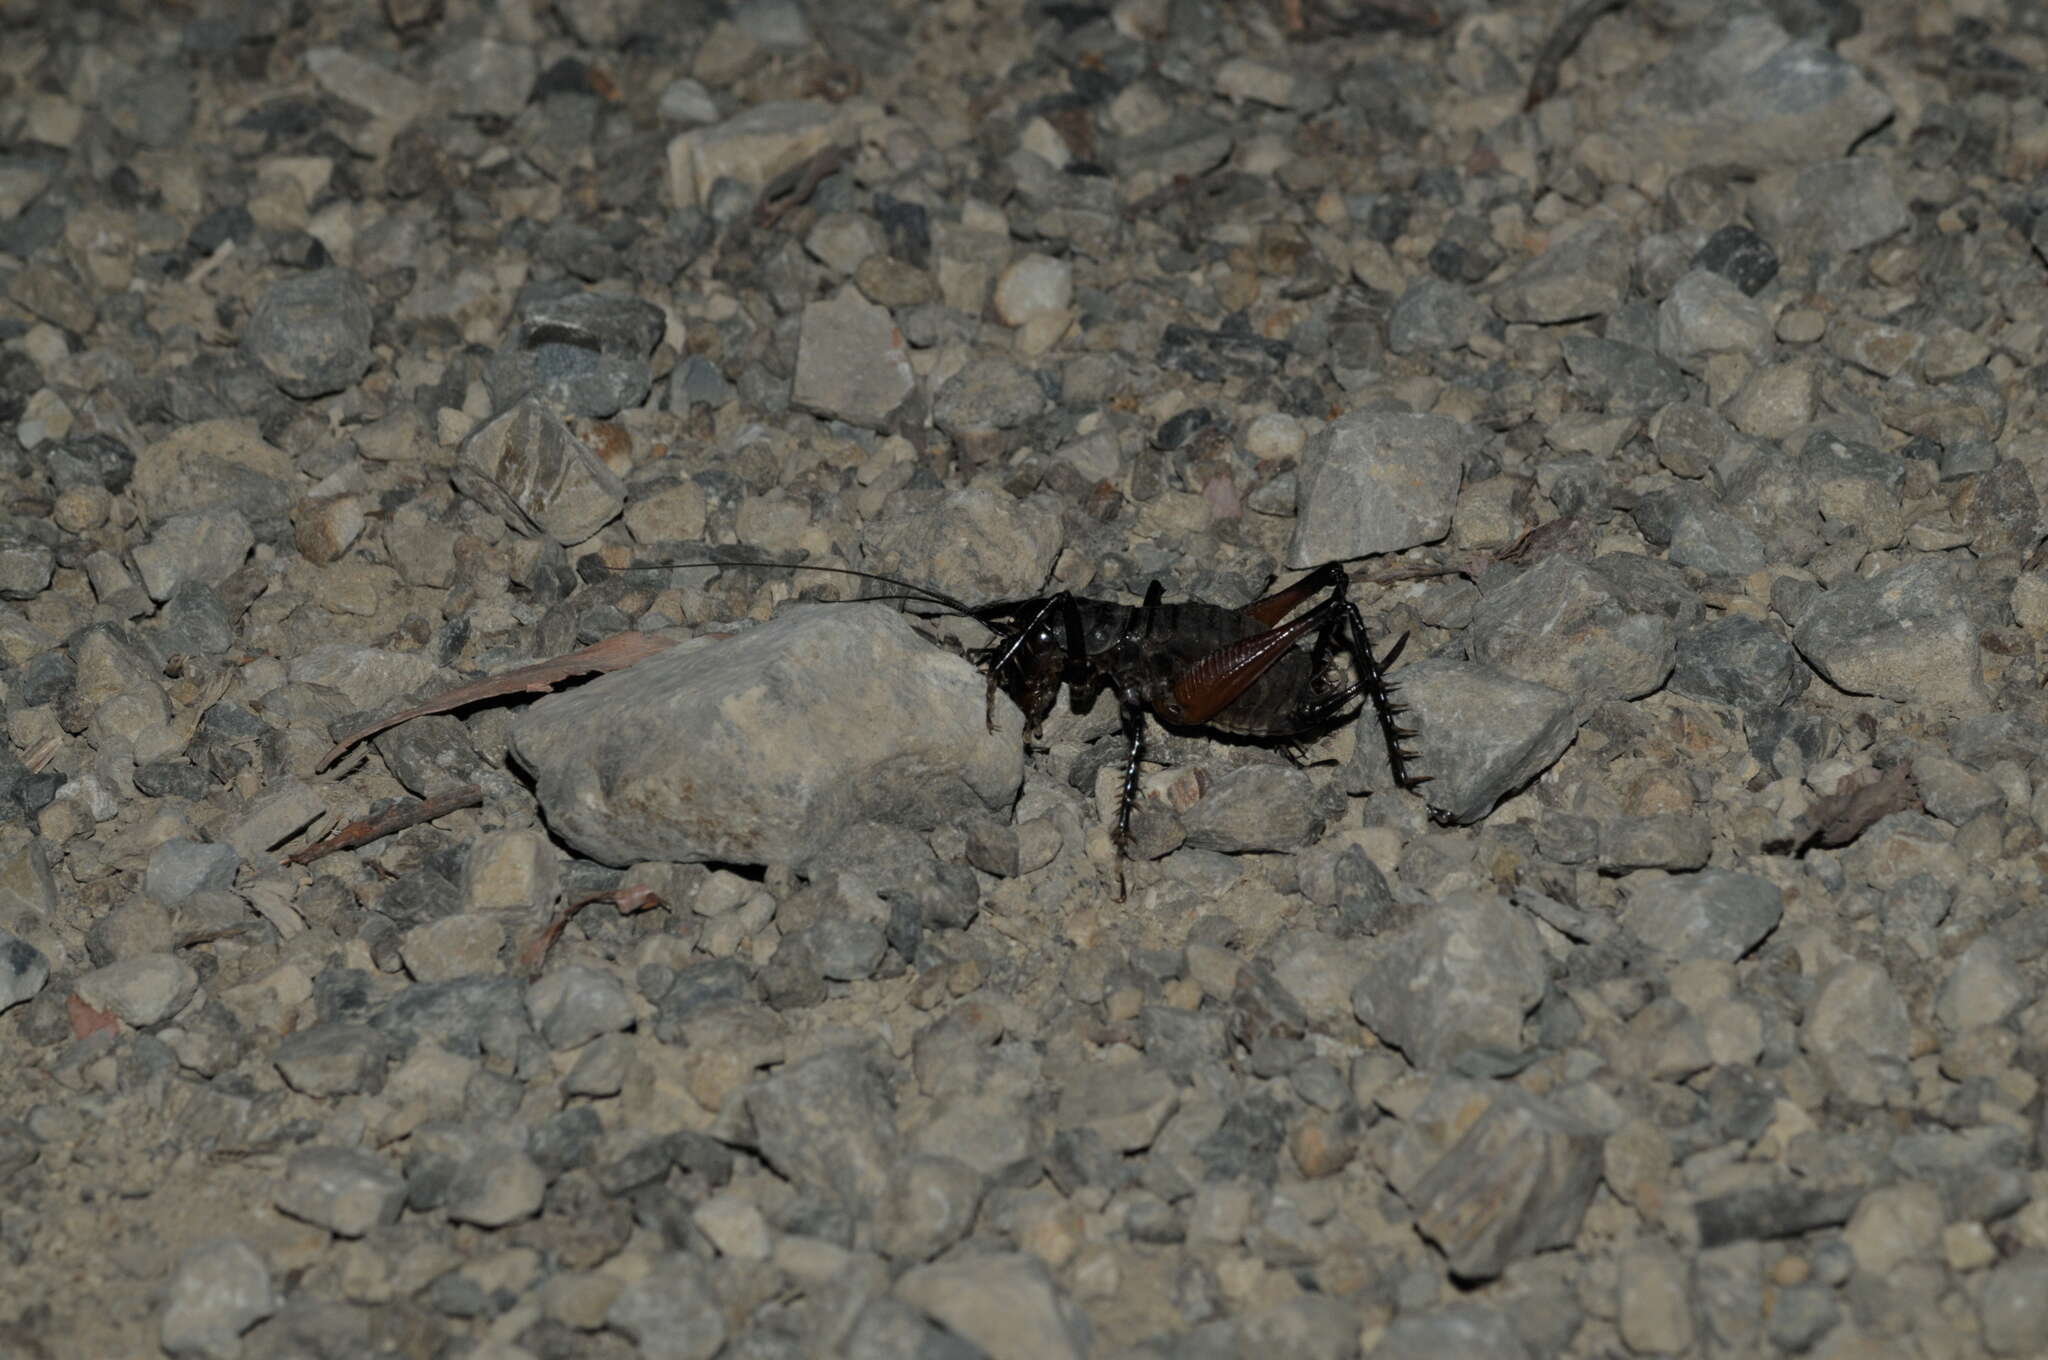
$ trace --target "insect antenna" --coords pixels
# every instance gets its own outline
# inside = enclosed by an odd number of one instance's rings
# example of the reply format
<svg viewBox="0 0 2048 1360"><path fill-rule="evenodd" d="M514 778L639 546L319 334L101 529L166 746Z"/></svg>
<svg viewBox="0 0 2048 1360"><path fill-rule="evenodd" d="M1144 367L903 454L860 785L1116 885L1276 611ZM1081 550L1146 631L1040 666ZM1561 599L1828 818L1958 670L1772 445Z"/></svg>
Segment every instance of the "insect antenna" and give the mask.
<svg viewBox="0 0 2048 1360"><path fill-rule="evenodd" d="M977 616L972 608L956 598L935 589L886 575L854 569L811 564L752 561L695 561L693 562L638 564L619 567L606 566L604 570L620 572L694 569L729 569L752 568L796 572L816 572L854 577L896 586L904 593L863 596L846 603L879 600L915 600L942 606L945 613L971 618Z"/></svg>

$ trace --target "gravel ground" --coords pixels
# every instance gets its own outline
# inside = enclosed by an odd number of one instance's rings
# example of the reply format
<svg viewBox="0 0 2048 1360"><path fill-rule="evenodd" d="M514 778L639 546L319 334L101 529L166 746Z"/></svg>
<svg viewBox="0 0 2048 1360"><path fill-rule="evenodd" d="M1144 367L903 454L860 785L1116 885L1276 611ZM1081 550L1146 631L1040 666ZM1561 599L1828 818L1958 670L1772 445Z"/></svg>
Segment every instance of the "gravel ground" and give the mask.
<svg viewBox="0 0 2048 1360"><path fill-rule="evenodd" d="M1189 1357L2030 1356L2048 1351L2047 663L2037 359L2048 336L2048 21L2029 3L1639 0L1569 19L1561 2L602 0L64 6L7 4L0 162L0 686L0 1352L18 1357ZM1299 754L1153 726L1121 902L1110 836L1126 752L1114 702L1057 711L1033 741L972 667L977 625L843 601L864 583L791 569L608 570L714 557L878 570L976 603L1049 594L1244 603L1296 570L1343 559L1378 645L1396 638L1420 792L1398 788L1375 722L1339 727ZM356 735L460 685L596 647L532 683ZM363 818L385 834L347 849L321 843Z"/></svg>

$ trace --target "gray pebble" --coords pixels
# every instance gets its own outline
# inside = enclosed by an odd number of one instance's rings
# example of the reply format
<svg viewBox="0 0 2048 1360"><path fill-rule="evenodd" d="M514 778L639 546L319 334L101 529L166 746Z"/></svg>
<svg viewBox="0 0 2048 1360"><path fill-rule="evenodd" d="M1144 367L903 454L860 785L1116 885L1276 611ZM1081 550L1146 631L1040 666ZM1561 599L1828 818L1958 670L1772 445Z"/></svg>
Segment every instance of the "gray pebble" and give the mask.
<svg viewBox="0 0 2048 1360"><path fill-rule="evenodd" d="M80 978L75 989L80 998L96 1008L110 1011L128 1024L139 1028L157 1024L177 1013L192 997L198 988L198 977L190 965L171 953L156 953L127 958L95 970Z"/></svg>
<svg viewBox="0 0 2048 1360"><path fill-rule="evenodd" d="M0 930L0 1013L36 996L46 984L50 973L49 962L42 952L26 941Z"/></svg>
<svg viewBox="0 0 2048 1360"><path fill-rule="evenodd" d="M1914 561L1870 577L1845 580L1812 601L1794 632L1792 642L1821 675L1838 688L1961 714L1980 712L1987 706L1977 635L1945 560Z"/></svg>
<svg viewBox="0 0 2048 1360"><path fill-rule="evenodd" d="M1305 568L1336 560L1396 551L1441 538L1447 533L1466 461L1471 457L1475 436L1462 424L1446 417L1382 411L1354 411L1319 430L1304 450L1298 483L1297 522L1286 560L1290 567Z"/></svg>
<svg viewBox="0 0 2048 1360"><path fill-rule="evenodd" d="M1214 777L1198 802L1180 814L1188 846L1230 853L1277 851L1307 843L1320 832L1323 820L1316 804L1314 786L1306 772L1296 767L1261 763L1243 765Z"/></svg>
<svg viewBox="0 0 2048 1360"><path fill-rule="evenodd" d="M1756 876L1719 869L1704 869L1697 873L1676 874L1629 886L1621 921L1644 945L1676 963L1699 958L1733 961L1745 955L1774 930L1783 913L1783 893L1775 884Z"/></svg>
<svg viewBox="0 0 2048 1360"><path fill-rule="evenodd" d="M152 901L168 906L178 905L199 892L224 890L231 887L241 859L232 847L224 844L211 844L176 838L165 842L152 851L144 877L143 890Z"/></svg>
<svg viewBox="0 0 2048 1360"><path fill-rule="evenodd" d="M1674 668L1668 685L1673 692L1709 702L1744 708L1776 708L1788 702L1803 689L1808 676L1793 647L1765 621L1740 615L1728 615L1682 632L1676 640Z"/></svg>
<svg viewBox="0 0 2048 1360"><path fill-rule="evenodd" d="M659 1258L649 1272L620 1291L605 1315L606 1324L634 1341L646 1360L709 1360L726 1343L727 1331L720 1303L704 1263L679 1251Z"/></svg>
<svg viewBox="0 0 2048 1360"><path fill-rule="evenodd" d="M731 640L691 643L537 704L512 728L512 752L534 774L552 829L586 854L619 866L650 860L796 864L826 846L838 828L876 817L931 823L969 805L989 810L1007 806L1022 780L1022 746L1013 707L998 705L996 731L987 730L984 683L966 663L925 643L898 614L878 604L801 610Z"/></svg>
<svg viewBox="0 0 2048 1360"><path fill-rule="evenodd" d="M293 1154L275 1196L275 1205L284 1212L343 1237L359 1237L378 1226L396 1222L405 1200L405 1179L376 1155L357 1148L328 1146L304 1148Z"/></svg>
<svg viewBox="0 0 2048 1360"><path fill-rule="evenodd" d="M277 1047L272 1058L280 1074L294 1090L317 1098L379 1091L390 1048L382 1036L368 1027L350 1024L322 1024L286 1037Z"/></svg>
<svg viewBox="0 0 2048 1360"><path fill-rule="evenodd" d="M1674 630L1668 617L1635 609L1601 574L1562 555L1550 557L1483 597L1470 628L1468 648L1473 660L1498 668L1508 675L1575 696L1582 712L1607 699L1632 699L1655 691L1669 673L1674 659Z"/></svg>
<svg viewBox="0 0 2048 1360"><path fill-rule="evenodd" d="M892 416L917 387L904 341L889 313L848 287L832 299L810 302L803 311L791 404L822 416L873 429L885 429Z"/></svg>
<svg viewBox="0 0 2048 1360"><path fill-rule="evenodd" d="M1630 270L1630 243L1620 224L1595 216L1551 245L1493 290L1492 309L1508 322L1548 324L1605 315L1619 306L1627 293Z"/></svg>
<svg viewBox="0 0 2048 1360"><path fill-rule="evenodd" d="M510 527L525 534L544 534L564 545L583 542L619 514L625 503L624 487L615 474L538 398L527 397L476 429L462 444L452 476L459 490L497 514Z"/></svg>
<svg viewBox="0 0 2048 1360"><path fill-rule="evenodd" d="M259 1321L274 1314L282 1304L262 1255L250 1244L237 1238L219 1239L190 1250L181 1257L171 1279L158 1333L161 1347L171 1355L201 1357L205 1360L232 1360L243 1353L239 1337Z"/></svg>
<svg viewBox="0 0 2048 1360"><path fill-rule="evenodd" d="M552 969L527 989L526 1007L534 1025L552 1049L559 1051L576 1048L601 1036L626 1029L634 1023L635 1011L623 984L611 973L592 968L572 965Z"/></svg>
<svg viewBox="0 0 2048 1360"><path fill-rule="evenodd" d="M1529 920L1495 897L1464 897L1445 902L1401 930L1375 940L1351 998L1356 1015L1385 1042L1400 1049L1417 1068L1436 1069L1450 1065L1469 1049L1482 1048L1512 1053L1522 1046L1522 1020L1543 996L1547 976L1537 935Z"/></svg>
<svg viewBox="0 0 2048 1360"><path fill-rule="evenodd" d="M1504 1314L1478 1303L1460 1303L1427 1312L1402 1315L1388 1326L1372 1352L1373 1360L1529 1360L1530 1353Z"/></svg>
<svg viewBox="0 0 2048 1360"><path fill-rule="evenodd" d="M1395 672L1401 684L1400 700L1411 707L1405 721L1420 734L1414 743L1421 772L1433 778L1423 791L1431 810L1464 825L1480 820L1501 800L1546 770L1570 745L1576 733L1571 696L1559 690L1511 676L1494 667L1431 658ZM1352 768L1383 769L1384 754L1362 735Z"/></svg>
<svg viewBox="0 0 2048 1360"><path fill-rule="evenodd" d="M1090 1334L1087 1318L1062 1291L1038 1257L1016 1252L959 1255L911 1269L896 1281L893 1294L979 1347L994 1360L1022 1360L1026 1356L1050 1360L1079 1360L1088 1353Z"/></svg>
<svg viewBox="0 0 2048 1360"><path fill-rule="evenodd" d="M2035 1250L1997 1265L1986 1278L1977 1304L1985 1346L1995 1356L2023 1356L2037 1351L2043 1337L2048 1335L2048 1255Z"/></svg>
<svg viewBox="0 0 2048 1360"><path fill-rule="evenodd" d="M363 378L372 361L370 346L373 316L370 292L360 277L346 269L326 269L288 278L270 287L259 299L244 330L242 345L250 359L262 367L284 393L303 400L341 391Z"/></svg>

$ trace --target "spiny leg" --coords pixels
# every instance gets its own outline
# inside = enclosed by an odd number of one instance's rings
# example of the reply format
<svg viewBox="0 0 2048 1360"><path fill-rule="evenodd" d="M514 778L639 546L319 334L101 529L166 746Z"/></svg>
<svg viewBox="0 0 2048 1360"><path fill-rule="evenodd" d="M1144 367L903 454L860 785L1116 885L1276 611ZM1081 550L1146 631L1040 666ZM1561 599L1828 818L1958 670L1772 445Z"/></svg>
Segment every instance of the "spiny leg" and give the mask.
<svg viewBox="0 0 2048 1360"><path fill-rule="evenodd" d="M1392 696L1398 686L1386 678L1386 672L1404 649L1409 635L1403 634L1383 657L1375 657L1361 616L1355 605L1340 594L1341 607L1354 664L1358 671L1360 684L1374 711L1388 754L1390 768L1396 785L1411 792L1432 777L1413 775L1407 765L1417 757L1402 747L1401 742L1417 735L1414 730L1399 726L1396 719L1407 710L1405 705L1395 704Z"/></svg>
<svg viewBox="0 0 2048 1360"><path fill-rule="evenodd" d="M1113 836L1117 883L1116 899L1120 904L1126 898L1125 865L1130 837L1130 822L1136 800L1144 737L1144 710L1132 697L1119 694L1123 725L1128 744L1128 752L1115 832Z"/></svg>

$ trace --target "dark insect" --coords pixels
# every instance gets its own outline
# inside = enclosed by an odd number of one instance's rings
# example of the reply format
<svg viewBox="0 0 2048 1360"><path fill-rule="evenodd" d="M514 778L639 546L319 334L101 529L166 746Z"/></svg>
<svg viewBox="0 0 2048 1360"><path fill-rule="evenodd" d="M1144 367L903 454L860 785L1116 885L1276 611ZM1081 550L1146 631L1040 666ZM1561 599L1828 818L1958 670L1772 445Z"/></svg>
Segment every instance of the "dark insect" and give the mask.
<svg viewBox="0 0 2048 1360"><path fill-rule="evenodd" d="M1124 895L1122 862L1128 845L1148 711L1169 727L1203 728L1237 737L1293 744L1330 730L1371 707L1385 744L1395 784L1412 791L1430 779L1411 772L1414 755L1401 744L1416 735L1396 721L1404 711L1386 674L1406 643L1405 633L1384 655L1376 657L1341 564L1327 563L1285 588L1237 609L1198 601L1165 603L1161 583L1154 581L1139 606L1087 599L1066 592L974 606L928 587L864 571L797 564L702 562L670 565L693 567L764 567L855 576L896 586L906 595L865 597L917 599L979 622L994 635L991 644L970 654L987 676L988 723L993 730L995 695L1005 693L1024 715L1027 737L1038 734L1064 683L1074 712L1084 712L1106 688L1118 702L1128 749L1115 831L1119 901Z"/></svg>

